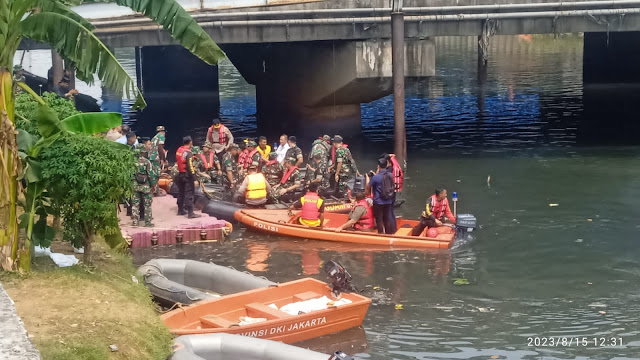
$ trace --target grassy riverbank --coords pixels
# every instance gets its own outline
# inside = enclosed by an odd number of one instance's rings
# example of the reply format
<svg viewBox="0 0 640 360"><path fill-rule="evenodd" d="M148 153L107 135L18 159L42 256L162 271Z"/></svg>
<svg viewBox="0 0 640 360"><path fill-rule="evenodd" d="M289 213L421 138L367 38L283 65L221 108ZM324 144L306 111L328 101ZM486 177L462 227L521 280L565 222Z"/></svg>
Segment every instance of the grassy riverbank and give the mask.
<svg viewBox="0 0 640 360"><path fill-rule="evenodd" d="M94 267L76 266L68 268L57 268L49 258L37 258L32 272L24 275L3 273L0 278L7 291L15 303L17 311L22 318L32 340L44 359L163 359L169 355L172 336L160 320L148 291L141 282L137 283L131 277L136 273L130 257L110 251L103 242L94 245ZM68 244L54 243L52 249L57 252L71 253ZM109 345L117 345L118 351L110 351Z"/></svg>

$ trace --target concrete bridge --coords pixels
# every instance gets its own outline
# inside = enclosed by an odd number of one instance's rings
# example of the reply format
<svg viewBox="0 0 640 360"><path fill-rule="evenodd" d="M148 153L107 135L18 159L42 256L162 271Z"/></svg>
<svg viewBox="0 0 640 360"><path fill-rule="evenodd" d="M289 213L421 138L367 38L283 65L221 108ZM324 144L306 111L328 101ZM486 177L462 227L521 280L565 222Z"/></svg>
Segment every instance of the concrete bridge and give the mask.
<svg viewBox="0 0 640 360"><path fill-rule="evenodd" d="M360 103L371 101L391 93L391 45L390 0L180 0L181 4L226 52L229 58L247 81L256 86L258 120L266 128L275 124L287 128L304 121L306 127L330 128L338 124L343 128L349 124L356 130L360 128ZM635 32L619 36L615 33L640 31L640 0L627 0L556 2L520 0L459 0L455 2L440 0L405 0L403 11L405 18L405 74L409 77L427 77L435 75L435 36L478 36L479 77L486 71L486 48L493 35L585 32L585 81L593 74L593 79L609 80L599 69L604 62L611 68L635 68L640 56L629 50L628 41L637 43ZM136 47L140 84L152 106L154 97L182 85L175 82L169 87L152 79L159 71L176 79L186 79L215 81L217 76L207 75L213 70L179 48L166 32L146 18L115 4L98 3L81 5L73 9L96 25L96 33L109 47ZM24 44L33 48L36 44Z"/></svg>

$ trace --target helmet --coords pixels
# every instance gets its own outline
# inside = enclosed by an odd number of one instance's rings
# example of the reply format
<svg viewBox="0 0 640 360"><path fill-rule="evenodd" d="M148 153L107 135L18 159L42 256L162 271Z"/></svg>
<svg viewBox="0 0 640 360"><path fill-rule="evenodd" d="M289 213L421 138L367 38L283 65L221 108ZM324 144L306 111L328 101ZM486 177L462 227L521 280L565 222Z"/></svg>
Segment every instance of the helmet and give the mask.
<svg viewBox="0 0 640 360"><path fill-rule="evenodd" d="M427 237L431 238L435 238L437 237L439 233L437 229L438 228L429 228L426 233Z"/></svg>

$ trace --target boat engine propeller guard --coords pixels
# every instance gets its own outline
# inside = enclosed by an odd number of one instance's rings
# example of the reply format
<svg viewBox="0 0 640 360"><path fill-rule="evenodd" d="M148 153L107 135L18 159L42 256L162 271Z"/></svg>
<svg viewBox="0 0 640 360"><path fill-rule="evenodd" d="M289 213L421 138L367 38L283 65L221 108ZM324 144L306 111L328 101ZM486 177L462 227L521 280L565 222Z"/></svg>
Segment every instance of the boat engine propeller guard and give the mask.
<svg viewBox="0 0 640 360"><path fill-rule="evenodd" d="M337 297L340 293L345 292L355 292L358 290L351 283L352 277L343 265L338 262L334 261L329 261L324 264L323 268L331 282L332 288L332 293Z"/></svg>

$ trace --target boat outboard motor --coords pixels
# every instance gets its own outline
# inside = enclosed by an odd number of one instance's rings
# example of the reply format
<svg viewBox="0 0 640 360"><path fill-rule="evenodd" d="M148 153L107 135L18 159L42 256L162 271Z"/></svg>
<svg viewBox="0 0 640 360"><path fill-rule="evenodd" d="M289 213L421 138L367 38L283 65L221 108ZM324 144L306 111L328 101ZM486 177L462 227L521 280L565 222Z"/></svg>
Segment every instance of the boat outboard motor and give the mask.
<svg viewBox="0 0 640 360"><path fill-rule="evenodd" d="M332 291L335 296L337 296L342 292L348 292L357 291L355 287L351 283L352 278L348 271L338 262L333 261L329 261L324 264L323 269L327 274L331 282L332 287L333 287Z"/></svg>
<svg viewBox="0 0 640 360"><path fill-rule="evenodd" d="M356 176L354 182L352 193L353 194L360 192L365 192L366 182L366 180L364 176Z"/></svg>
<svg viewBox="0 0 640 360"><path fill-rule="evenodd" d="M328 359L331 360L354 360L354 358L348 355L341 351L337 351Z"/></svg>
<svg viewBox="0 0 640 360"><path fill-rule="evenodd" d="M467 233L471 233L477 226L477 222L475 216L471 214L458 214L456 218L456 223L455 225L457 237L464 237Z"/></svg>

